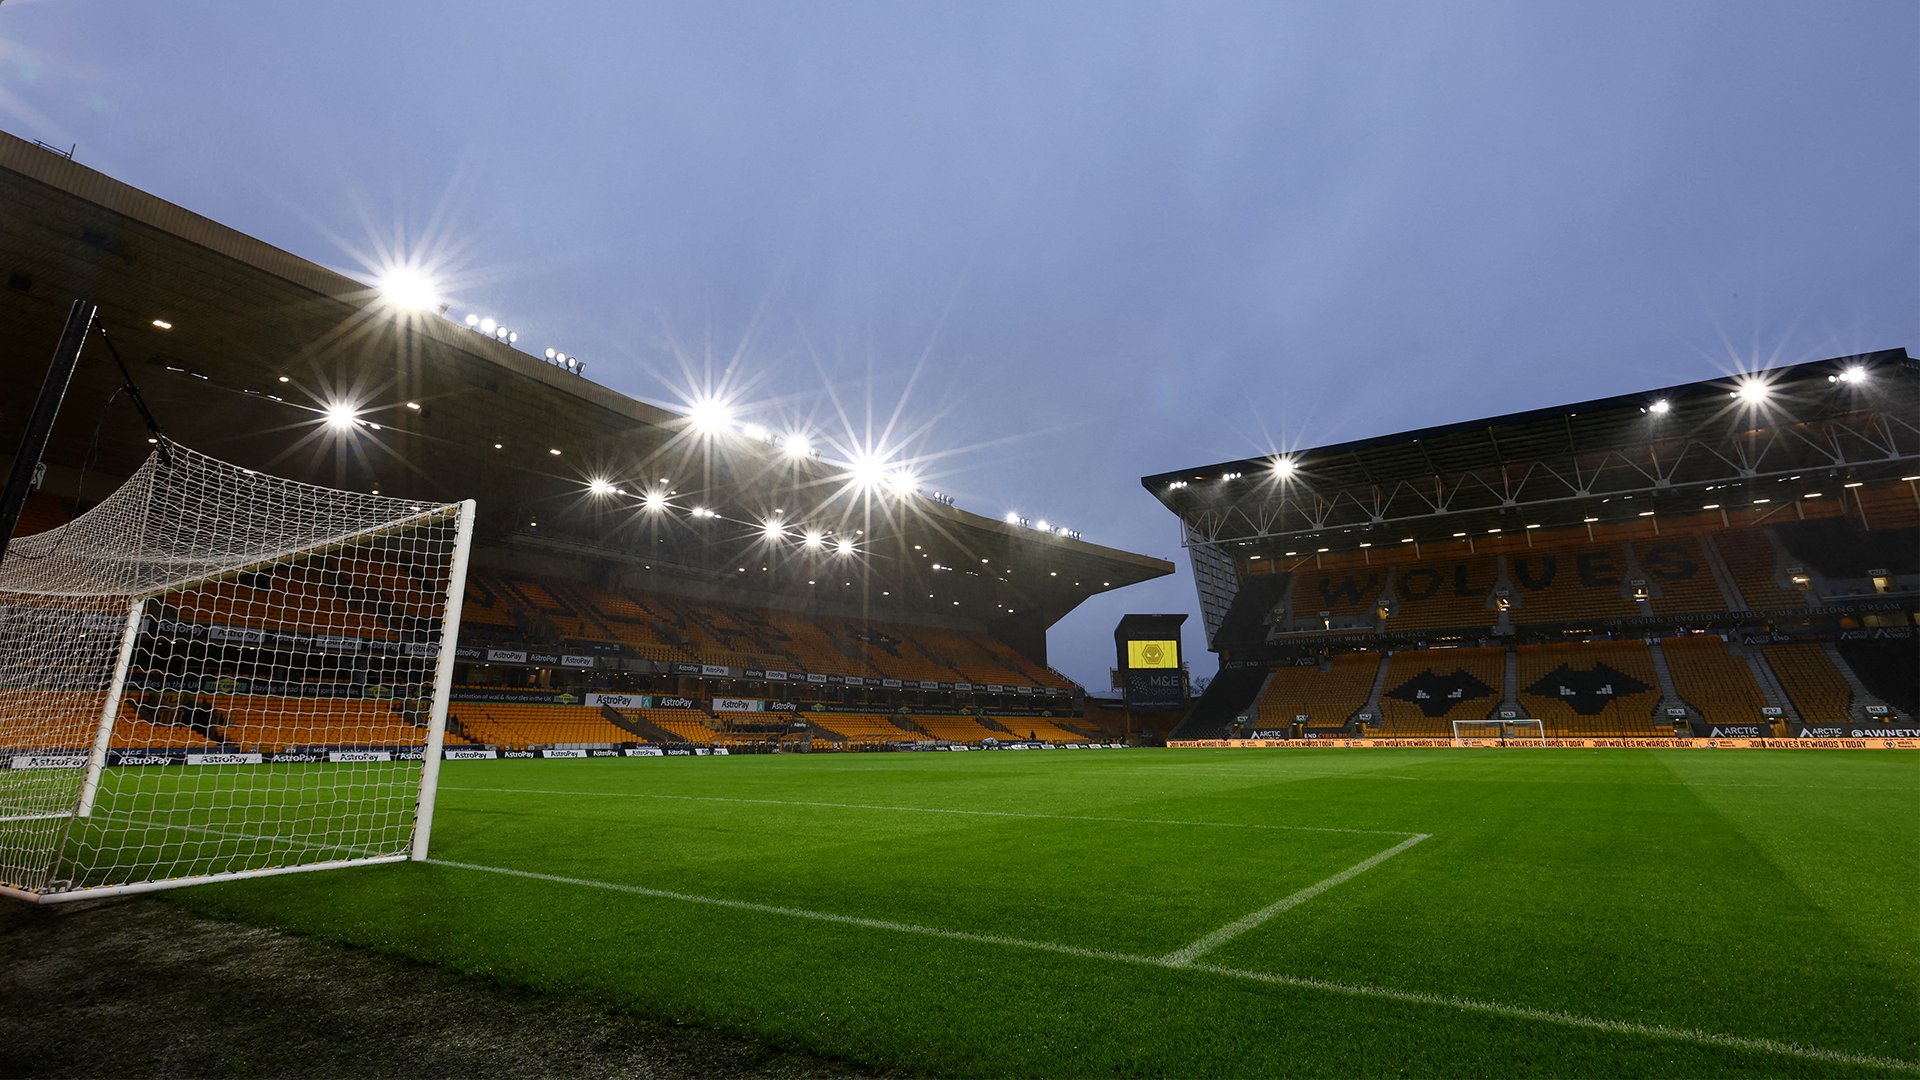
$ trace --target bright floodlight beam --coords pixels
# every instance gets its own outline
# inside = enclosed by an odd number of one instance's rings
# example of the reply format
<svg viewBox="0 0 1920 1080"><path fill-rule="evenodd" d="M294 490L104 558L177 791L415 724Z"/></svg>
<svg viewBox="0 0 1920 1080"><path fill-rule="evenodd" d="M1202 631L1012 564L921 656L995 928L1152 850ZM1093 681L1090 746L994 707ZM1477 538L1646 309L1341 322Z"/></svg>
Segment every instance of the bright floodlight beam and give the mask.
<svg viewBox="0 0 1920 1080"><path fill-rule="evenodd" d="M688 415L688 419L696 430L711 434L727 430L732 420L732 410L724 403L717 399L707 398L695 402Z"/></svg>
<svg viewBox="0 0 1920 1080"><path fill-rule="evenodd" d="M1670 411L1670 403L1665 399L1659 399L1651 403L1648 408L1649 412L1655 414L1664 414Z"/></svg>
<svg viewBox="0 0 1920 1080"><path fill-rule="evenodd" d="M763 524L763 535L768 539L778 539L784 535L784 526L777 520L769 520Z"/></svg>
<svg viewBox="0 0 1920 1080"><path fill-rule="evenodd" d="M394 307L406 310L430 310L438 304L438 297L434 282L425 274L413 267L394 267L379 275L376 284L385 302Z"/></svg>
<svg viewBox="0 0 1920 1080"><path fill-rule="evenodd" d="M341 431L351 430L359 422L356 409L350 403L336 402L327 405L323 411L324 421L328 427Z"/></svg>
<svg viewBox="0 0 1920 1080"><path fill-rule="evenodd" d="M852 540L843 538L837 542L836 549L841 556L851 555L855 550L855 546Z"/></svg>
<svg viewBox="0 0 1920 1080"><path fill-rule="evenodd" d="M589 483L588 488L589 492L597 496L609 496L616 492L615 485L605 478L593 478Z"/></svg>
<svg viewBox="0 0 1920 1080"><path fill-rule="evenodd" d="M803 435L789 435L784 442L784 447L787 453L796 457L808 457L811 452L811 446L809 442Z"/></svg>
<svg viewBox="0 0 1920 1080"><path fill-rule="evenodd" d="M643 504L647 509L655 511L663 510L667 504L666 496L662 492L654 491L647 494L644 499Z"/></svg>
<svg viewBox="0 0 1920 1080"><path fill-rule="evenodd" d="M1751 378L1741 382L1734 394L1740 399L1751 404L1756 404L1766 399L1769 394L1769 387L1765 381L1757 378Z"/></svg>
<svg viewBox="0 0 1920 1080"><path fill-rule="evenodd" d="M1289 457L1280 457L1273 463L1273 469L1277 476L1284 479L1292 476L1295 472L1297 467L1294 461Z"/></svg>
<svg viewBox="0 0 1920 1080"><path fill-rule="evenodd" d="M1846 368L1840 372L1839 377L1842 382L1855 383L1864 381L1868 375L1865 366L1855 365Z"/></svg>

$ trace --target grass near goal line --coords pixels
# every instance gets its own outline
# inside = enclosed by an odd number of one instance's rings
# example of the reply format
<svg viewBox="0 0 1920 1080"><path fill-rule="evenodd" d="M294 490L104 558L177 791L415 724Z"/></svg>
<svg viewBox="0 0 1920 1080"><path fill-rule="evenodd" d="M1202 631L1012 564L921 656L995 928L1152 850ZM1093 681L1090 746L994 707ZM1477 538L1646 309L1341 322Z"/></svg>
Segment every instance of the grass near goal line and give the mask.
<svg viewBox="0 0 1920 1080"><path fill-rule="evenodd" d="M433 862L211 885L171 894L197 910L365 945L480 975L892 1068L955 1075L1918 1075L1920 1059L1920 755L1904 751L1461 750L1187 751L860 755L445 763Z"/></svg>

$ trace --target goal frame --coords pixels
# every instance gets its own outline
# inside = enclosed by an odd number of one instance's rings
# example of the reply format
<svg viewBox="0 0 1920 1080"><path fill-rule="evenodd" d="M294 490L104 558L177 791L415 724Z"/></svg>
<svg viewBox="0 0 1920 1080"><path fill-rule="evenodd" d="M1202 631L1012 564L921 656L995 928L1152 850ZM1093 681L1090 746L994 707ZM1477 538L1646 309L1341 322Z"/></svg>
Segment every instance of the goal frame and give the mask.
<svg viewBox="0 0 1920 1080"><path fill-rule="evenodd" d="M366 865L428 860L462 611L477 509L474 499L441 506L440 514L452 511L452 540L439 637L433 663L432 686L410 835L403 851L301 864L268 866L84 887L39 890L0 884L0 897L41 904L150 892L212 882ZM62 817L74 822L92 816L102 787L113 738L132 671L132 661L151 602L158 597L199 583L191 580L173 580L159 592L145 591L128 597L111 676L78 789L68 812L42 816ZM395 521L354 536L335 538L337 543L414 526L415 519ZM204 580L213 581L239 572L231 566Z"/></svg>
<svg viewBox="0 0 1920 1080"><path fill-rule="evenodd" d="M1453 746L1458 747L1495 742L1502 746L1513 744L1528 745L1536 742L1544 746L1546 738L1543 721L1536 718L1501 718L1485 720L1452 720ZM1499 729L1498 735L1490 736L1462 735L1462 725L1481 728L1494 727ZM1536 737L1516 737L1513 729L1527 727L1538 733Z"/></svg>

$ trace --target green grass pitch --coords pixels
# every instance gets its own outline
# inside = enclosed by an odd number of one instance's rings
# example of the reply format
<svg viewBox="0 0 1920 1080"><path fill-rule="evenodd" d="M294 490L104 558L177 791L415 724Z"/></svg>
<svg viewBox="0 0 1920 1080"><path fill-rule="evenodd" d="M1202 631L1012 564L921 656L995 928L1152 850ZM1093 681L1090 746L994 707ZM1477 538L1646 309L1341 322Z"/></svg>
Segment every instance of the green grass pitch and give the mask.
<svg viewBox="0 0 1920 1080"><path fill-rule="evenodd" d="M899 1070L964 1076L1555 1075L1845 1076L1920 1073L1920 754L1887 751L1518 750L1025 752L445 763L433 847L436 861L209 885L170 894L198 910L394 952L479 975Z"/></svg>

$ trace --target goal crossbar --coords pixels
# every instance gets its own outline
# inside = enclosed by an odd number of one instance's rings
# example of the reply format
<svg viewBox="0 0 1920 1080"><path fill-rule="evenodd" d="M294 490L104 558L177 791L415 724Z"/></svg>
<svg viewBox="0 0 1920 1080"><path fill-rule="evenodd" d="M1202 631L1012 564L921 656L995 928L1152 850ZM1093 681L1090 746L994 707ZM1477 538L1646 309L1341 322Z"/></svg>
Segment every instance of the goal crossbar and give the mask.
<svg viewBox="0 0 1920 1080"><path fill-rule="evenodd" d="M1469 746L1544 743L1546 737L1543 720L1530 718L1503 718L1494 720L1457 720L1452 722L1454 746Z"/></svg>

